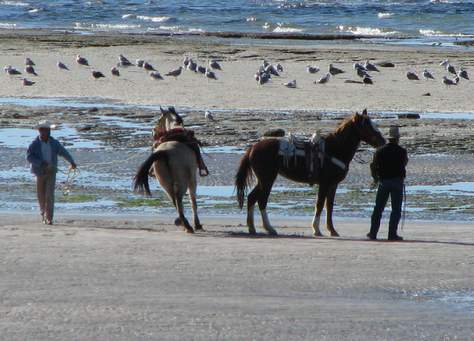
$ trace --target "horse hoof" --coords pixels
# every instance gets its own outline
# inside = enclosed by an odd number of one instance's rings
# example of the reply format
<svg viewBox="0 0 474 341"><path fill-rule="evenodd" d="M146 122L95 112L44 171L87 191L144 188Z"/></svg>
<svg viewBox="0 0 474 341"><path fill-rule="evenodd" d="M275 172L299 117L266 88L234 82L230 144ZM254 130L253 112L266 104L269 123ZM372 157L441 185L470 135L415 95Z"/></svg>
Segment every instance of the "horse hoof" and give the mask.
<svg viewBox="0 0 474 341"><path fill-rule="evenodd" d="M278 236L278 233L275 231L270 231L268 232L269 236Z"/></svg>
<svg viewBox="0 0 474 341"><path fill-rule="evenodd" d="M199 230L200 231L204 231L203 226L200 224L196 225L195 226L195 230L198 231Z"/></svg>
<svg viewBox="0 0 474 341"><path fill-rule="evenodd" d="M188 233L193 234L194 232L195 231L191 228L185 228L185 231Z"/></svg>
<svg viewBox="0 0 474 341"><path fill-rule="evenodd" d="M182 221L179 217L175 219L174 223L176 226L180 226L182 223Z"/></svg>
<svg viewBox="0 0 474 341"><path fill-rule="evenodd" d="M333 232L331 232L331 237L339 237L339 234L335 231Z"/></svg>
<svg viewBox="0 0 474 341"><path fill-rule="evenodd" d="M255 228L249 228L248 232L249 230L249 235L256 235L256 231Z"/></svg>
<svg viewBox="0 0 474 341"><path fill-rule="evenodd" d="M315 238L319 237L323 237L323 234L320 232L316 232L318 233L313 233L313 235Z"/></svg>

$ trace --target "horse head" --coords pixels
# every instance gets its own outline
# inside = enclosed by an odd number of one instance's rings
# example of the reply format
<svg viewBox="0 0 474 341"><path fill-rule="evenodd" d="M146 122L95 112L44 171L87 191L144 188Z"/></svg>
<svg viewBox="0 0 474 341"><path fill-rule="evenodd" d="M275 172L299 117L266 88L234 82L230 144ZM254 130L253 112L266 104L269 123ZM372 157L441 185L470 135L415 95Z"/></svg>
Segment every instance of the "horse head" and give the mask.
<svg viewBox="0 0 474 341"><path fill-rule="evenodd" d="M161 114L159 119L153 130L153 135L154 137L161 132L168 131L174 128L183 126L183 120L181 116L177 113L174 107L168 107L168 109L163 109L160 105L160 110Z"/></svg>
<svg viewBox="0 0 474 341"><path fill-rule="evenodd" d="M368 114L366 109L364 109L361 115L357 112L353 115L352 120L353 125L361 141L363 141L369 144L374 147L379 147L385 144L386 141L381 132L376 125L370 118Z"/></svg>

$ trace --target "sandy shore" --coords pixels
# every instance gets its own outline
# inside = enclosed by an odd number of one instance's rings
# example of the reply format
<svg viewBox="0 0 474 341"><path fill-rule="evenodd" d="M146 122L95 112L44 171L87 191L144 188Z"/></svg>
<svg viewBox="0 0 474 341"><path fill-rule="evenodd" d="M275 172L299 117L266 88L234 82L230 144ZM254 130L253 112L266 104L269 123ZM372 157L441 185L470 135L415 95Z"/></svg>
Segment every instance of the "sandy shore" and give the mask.
<svg viewBox="0 0 474 341"><path fill-rule="evenodd" d="M454 65L469 68L474 64L474 53L459 48L454 50L428 47L391 46L350 42L336 44L315 42L309 45L284 46L282 41L268 45L252 45L212 39L126 36L92 36L82 37L52 33L48 37L4 32L0 37L0 65L12 65L22 69L26 55L36 61L39 77L29 77L37 82L33 87L23 87L18 77L4 76L0 96L89 97L98 97L117 100L128 103L151 104L174 104L196 108L243 109L267 109L360 110L365 107L371 110L402 110L456 112L473 112L473 106L470 99L474 87L471 82L463 81L457 86L447 90L441 83L441 76L447 74L438 63L447 57ZM113 78L108 70L118 62L117 56L121 53L133 60L140 58L149 61L163 74L180 65L184 55L192 56L201 64L205 64L211 57L222 61L223 71L217 73L219 81L207 81L203 75L186 72L176 80L167 78L163 81L152 80L144 70L134 67L123 69L121 78ZM396 68L384 68L373 76L375 85L347 84L344 80L360 80L355 74L351 64L368 59L375 61L390 61L396 63ZM264 57L274 63L281 62L286 70L266 86L257 86L253 76ZM342 75L336 76L326 85L312 84L326 73L329 62L347 71ZM432 69L437 81L408 81L405 75L410 69L420 74L424 68ZM77 53L89 59L91 67L80 66L74 62ZM314 75L307 74L306 69L307 64L317 64L323 71ZM108 78L95 81L91 76L91 69L101 70ZM280 84L296 78L299 89L288 89ZM59 59L70 67L71 71L59 71L55 65ZM428 92L432 96L422 96Z"/></svg>
<svg viewBox="0 0 474 341"><path fill-rule="evenodd" d="M264 235L248 238L239 218L203 217L208 232L189 235L170 225L167 218L59 216L57 226L46 227L37 223L37 217L30 215L2 215L0 226L0 300L0 333L5 340L152 340L251 340L342 340L469 340L474 332L473 279L473 245L472 224L410 222L402 233L408 241L402 243L370 242L362 239L367 230L367 221L338 221L343 238L312 239L306 221L294 219L275 219L281 237L271 238Z"/></svg>

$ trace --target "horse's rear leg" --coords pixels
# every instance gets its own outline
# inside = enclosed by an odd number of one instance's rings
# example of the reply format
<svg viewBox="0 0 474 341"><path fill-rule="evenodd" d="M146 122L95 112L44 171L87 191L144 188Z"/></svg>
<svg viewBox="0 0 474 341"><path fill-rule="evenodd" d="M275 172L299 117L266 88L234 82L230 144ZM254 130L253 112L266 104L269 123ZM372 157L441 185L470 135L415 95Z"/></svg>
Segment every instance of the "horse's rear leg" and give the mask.
<svg viewBox="0 0 474 341"><path fill-rule="evenodd" d="M259 186L257 185L250 193L248 196L247 209L247 224L249 232L249 234L256 234L256 231L254 221L254 214L255 204L256 204L259 193Z"/></svg>
<svg viewBox="0 0 474 341"><path fill-rule="evenodd" d="M178 196L180 197L176 198L176 208L178 212L180 222L183 226L186 232L190 233L194 233L194 231L192 227L189 223L187 219L184 214L184 210L182 196Z"/></svg>
<svg viewBox="0 0 474 341"><path fill-rule="evenodd" d="M258 184L260 188L259 192L258 201L259 207L261 214L263 226L266 231L271 235L277 235L276 230L271 226L266 209L268 201L269 196L275 179L277 174L273 174L267 177L265 181Z"/></svg>
<svg viewBox="0 0 474 341"><path fill-rule="evenodd" d="M337 185L336 185L328 189L326 200L327 226L328 230L333 237L338 237L339 235L335 229L333 223L332 216Z"/></svg>
<svg viewBox="0 0 474 341"><path fill-rule="evenodd" d="M189 195L192 207L192 208L194 223L195 230L203 230L203 228L200 222L197 211L196 189L196 184L189 186Z"/></svg>
<svg viewBox="0 0 474 341"><path fill-rule="evenodd" d="M319 188L317 201L315 209L315 214L312 222L313 234L315 237L319 236L323 236L320 230L320 218L324 205L326 199L327 193L328 190L326 186L320 184Z"/></svg>

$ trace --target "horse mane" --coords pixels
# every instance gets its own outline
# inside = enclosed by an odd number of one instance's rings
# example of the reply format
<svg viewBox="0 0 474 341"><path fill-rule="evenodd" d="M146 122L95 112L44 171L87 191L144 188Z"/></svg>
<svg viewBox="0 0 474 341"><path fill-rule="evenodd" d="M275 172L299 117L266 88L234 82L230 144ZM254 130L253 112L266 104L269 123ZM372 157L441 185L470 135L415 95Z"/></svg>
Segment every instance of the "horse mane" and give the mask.
<svg viewBox="0 0 474 341"><path fill-rule="evenodd" d="M329 134L328 136L333 136L344 131L348 126L352 124L353 120L353 119L357 113L355 113L345 118L340 122L335 131Z"/></svg>

